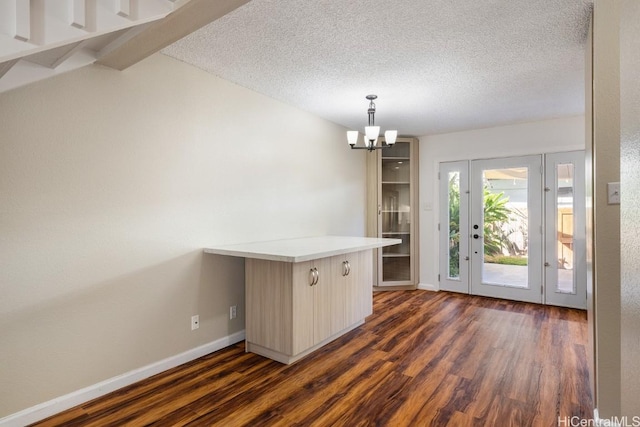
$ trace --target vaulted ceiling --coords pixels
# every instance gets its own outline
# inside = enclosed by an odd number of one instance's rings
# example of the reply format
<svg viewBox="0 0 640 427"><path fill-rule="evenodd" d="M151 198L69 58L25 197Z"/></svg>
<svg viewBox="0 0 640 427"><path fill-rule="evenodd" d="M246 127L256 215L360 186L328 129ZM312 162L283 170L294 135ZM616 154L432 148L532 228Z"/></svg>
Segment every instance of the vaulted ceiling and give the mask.
<svg viewBox="0 0 640 427"><path fill-rule="evenodd" d="M584 62L587 31L593 0L320 0L312 1L290 0L90 0L42 1L6 0L0 9L0 68L0 91L96 61L120 70L163 48L161 52L238 84L353 129L361 130L366 123L367 94L378 94L376 123L384 129L395 128L403 135L424 135L581 114L584 110ZM25 18L24 4L31 4L31 15Z"/></svg>

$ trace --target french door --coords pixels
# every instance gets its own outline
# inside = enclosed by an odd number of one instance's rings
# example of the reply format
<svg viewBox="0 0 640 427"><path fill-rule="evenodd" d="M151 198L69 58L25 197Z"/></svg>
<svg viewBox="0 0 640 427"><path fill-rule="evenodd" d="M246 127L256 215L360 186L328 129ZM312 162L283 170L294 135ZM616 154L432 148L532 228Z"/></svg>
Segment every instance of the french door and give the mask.
<svg viewBox="0 0 640 427"><path fill-rule="evenodd" d="M522 301L584 308L586 301L586 285L584 261L584 170L583 151L555 154L440 163L440 289Z"/></svg>

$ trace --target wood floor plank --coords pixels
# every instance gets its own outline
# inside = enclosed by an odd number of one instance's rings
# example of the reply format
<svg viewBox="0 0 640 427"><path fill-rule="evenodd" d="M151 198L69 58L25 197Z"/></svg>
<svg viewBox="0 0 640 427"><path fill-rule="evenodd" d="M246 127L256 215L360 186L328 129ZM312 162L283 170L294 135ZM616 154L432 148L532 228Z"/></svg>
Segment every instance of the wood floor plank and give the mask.
<svg viewBox="0 0 640 427"><path fill-rule="evenodd" d="M374 312L363 325L292 365L287 366L244 351L244 344L237 344L175 368L69 410L34 425L39 427L124 425L133 426L371 426L555 426L559 416L592 418L586 350L587 342L586 313L581 311L443 292L411 291L389 291L374 294Z"/></svg>

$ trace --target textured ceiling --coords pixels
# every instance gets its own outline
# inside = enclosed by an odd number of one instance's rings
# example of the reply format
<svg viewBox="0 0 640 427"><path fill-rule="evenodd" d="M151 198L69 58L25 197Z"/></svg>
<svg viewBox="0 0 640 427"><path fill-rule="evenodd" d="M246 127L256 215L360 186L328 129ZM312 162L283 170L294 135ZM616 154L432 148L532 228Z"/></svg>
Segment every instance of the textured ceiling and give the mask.
<svg viewBox="0 0 640 427"><path fill-rule="evenodd" d="M584 112L584 53L592 0L315 0L253 0L240 8L166 48L162 52L228 80L361 132L366 122L367 94L378 94L376 122L383 129L398 129L400 134L417 136L580 114Z"/></svg>

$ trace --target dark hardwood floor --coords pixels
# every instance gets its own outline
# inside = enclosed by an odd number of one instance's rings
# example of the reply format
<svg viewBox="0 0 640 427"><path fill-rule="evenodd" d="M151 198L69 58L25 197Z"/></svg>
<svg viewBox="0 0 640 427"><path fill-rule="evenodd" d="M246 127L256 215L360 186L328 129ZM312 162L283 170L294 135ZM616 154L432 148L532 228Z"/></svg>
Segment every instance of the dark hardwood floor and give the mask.
<svg viewBox="0 0 640 427"><path fill-rule="evenodd" d="M374 297L374 313L365 324L295 364L287 366L244 351L244 342L234 345L82 405L36 424L44 426L353 426L558 426L558 417L575 416L592 419L592 403L589 388L586 353L587 337L586 313L581 311L441 292L413 291L377 292Z"/></svg>

